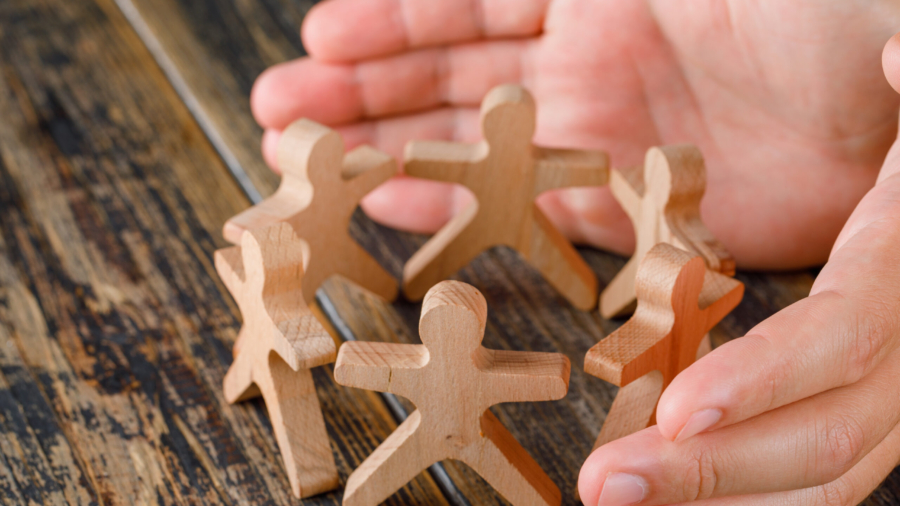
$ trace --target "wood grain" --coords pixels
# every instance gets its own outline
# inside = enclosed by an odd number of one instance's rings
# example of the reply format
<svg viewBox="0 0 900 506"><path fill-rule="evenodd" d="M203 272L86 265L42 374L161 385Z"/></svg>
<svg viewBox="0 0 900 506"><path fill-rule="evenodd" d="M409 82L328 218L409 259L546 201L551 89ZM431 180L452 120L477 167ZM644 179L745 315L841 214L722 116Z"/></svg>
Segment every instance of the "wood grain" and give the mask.
<svg viewBox="0 0 900 506"><path fill-rule="evenodd" d="M568 240L549 220L535 203L535 198L545 191L574 186L597 186L607 183L609 157L601 151L550 149L533 146L532 139L536 124L536 106L530 93L522 86L508 84L495 87L483 98L481 109L481 127L484 140L474 144L439 141L413 141L406 145L404 172L410 176L463 185L473 193L475 200L457 214L412 256L404 267L403 290L408 299L419 300L435 284L450 277L484 251L497 246L506 246L516 250L577 308L589 310L597 301L597 282L595 276Z"/></svg>
<svg viewBox="0 0 900 506"><path fill-rule="evenodd" d="M636 276L635 286L637 305L634 315L621 327L589 350L584 359L584 371L621 387L594 446L598 447L647 427L655 422L655 408L661 394L679 373L695 362L701 342L710 330L740 302L745 287L738 281L707 269L704 257L688 253L667 243L660 243L650 249L641 261Z"/></svg>
<svg viewBox="0 0 900 506"><path fill-rule="evenodd" d="M234 403L260 396L264 399L292 489L296 497L308 497L338 488L339 481L314 383L309 369L334 362L336 355L335 341L306 304L302 289L304 257L304 242L298 238L289 224L281 223L269 227L245 232L240 246L218 250L215 254L216 270L239 305L244 322L233 349L234 361L223 379L223 392L227 402Z"/></svg>
<svg viewBox="0 0 900 506"><path fill-rule="evenodd" d="M736 272L734 260L724 247L703 224L700 215L700 204L706 188L706 171L702 155L696 146L684 144L650 148L647 153L644 166L625 169L612 169L609 188L632 222L636 239L635 253L600 296L600 312L605 317L610 318L631 314L635 303L635 281L639 264L652 248L659 243L666 243L702 257L710 270L731 276Z"/></svg>
<svg viewBox="0 0 900 506"><path fill-rule="evenodd" d="M397 296L397 280L390 274L349 236L349 223L362 198L398 172L393 158L369 146L358 147L345 155L343 140L337 132L310 120L301 119L292 123L281 135L278 148L279 164L283 171L282 181L277 191L272 196L229 219L223 227L223 237L237 245L246 231L267 227L280 222L286 222L303 242L304 256L303 293L307 302L313 303L316 292L325 280L336 275L355 283L390 301Z"/></svg>
<svg viewBox="0 0 900 506"><path fill-rule="evenodd" d="M146 26L145 37L170 64L165 69L184 95L194 98L191 107L210 139L229 139L222 158L239 162L263 197L276 189L279 180L265 166L258 153L259 131L248 112L249 90L253 80L267 66L304 54L297 28L311 1L302 0L117 0L118 5L131 6L131 19ZM501 248L480 255L455 276L481 290L490 306L484 344L490 348L562 352L579 365L588 349L622 323L573 309L513 251ZM563 504L576 504L572 493L577 475L618 389L585 374L576 364L571 373L569 394L564 401L535 404L503 404L491 410L563 490ZM417 323L421 305L400 301L391 306L346 283L332 279L317 293L340 318L334 327L346 337L387 342L418 343ZM745 295L740 305L710 333L714 346L745 333L756 323L809 294L815 271L776 274L740 273L735 277L745 285ZM351 224L351 235L398 278L403 264L426 241L424 237L396 232L372 223L358 210ZM456 504L504 504L489 485L465 466L449 462L444 468L458 487ZM591 250L579 250L598 277L601 290L625 264L624 259ZM896 470L865 504L872 506L893 505L900 502L900 470ZM363 420L332 419L328 429L334 438L359 425L385 423L377 416ZM331 397L323 392L321 396L327 417ZM216 142L217 149L223 149L224 142Z"/></svg>
<svg viewBox="0 0 900 506"><path fill-rule="evenodd" d="M265 408L259 401L229 407L220 389L239 325L236 307L214 273L212 252L225 243L217 238L222 222L248 204L209 142L116 6L111 1L11 0L0 7L0 115L0 309L0 504L294 504ZM314 372L342 479L397 426L379 397L335 386L329 369ZM435 484L425 474L395 496L393 504L444 502ZM319 497L312 504L339 504L340 492Z"/></svg>
<svg viewBox="0 0 900 506"><path fill-rule="evenodd" d="M447 459L458 460L470 466L513 504L545 504L555 506L561 503L560 491L533 459L487 408L502 402L535 402L561 399L567 393L570 361L561 354L488 349L481 345L488 309L483 296L468 284L445 280L434 286L425 296L420 324L423 345L364 342L350 342L342 346L335 367L335 378L340 384L399 395L412 401L418 409L350 475L345 492L345 506L376 506L429 465Z"/></svg>

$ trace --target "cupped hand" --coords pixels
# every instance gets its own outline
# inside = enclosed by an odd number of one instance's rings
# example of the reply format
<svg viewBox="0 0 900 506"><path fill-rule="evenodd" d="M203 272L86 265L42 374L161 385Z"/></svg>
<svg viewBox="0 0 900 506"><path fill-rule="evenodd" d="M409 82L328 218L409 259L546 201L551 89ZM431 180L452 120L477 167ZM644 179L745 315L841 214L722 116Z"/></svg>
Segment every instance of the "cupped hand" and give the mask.
<svg viewBox="0 0 900 506"><path fill-rule="evenodd" d="M408 139L478 140L477 108L483 95L498 83L519 82L530 88L539 106L536 142L550 146L605 149L616 167L638 164L649 146L681 142L698 144L708 166L708 191L702 207L704 220L745 268L789 268L824 262L842 224L872 183L897 128L897 100L882 76L877 54L898 25L897 5L887 0L785 0L624 2L616 0L328 0L310 10L303 27L303 39L311 56L274 67L260 77L251 96L254 115L266 130L262 149L271 163L280 130L297 118L306 117L340 129L350 147L366 142L399 157ZM539 204L572 240L623 253L633 249L632 228L606 188L560 190L541 197ZM362 207L374 220L402 229L433 232L470 199L464 190L426 181L398 177L366 198Z"/></svg>
<svg viewBox="0 0 900 506"><path fill-rule="evenodd" d="M854 505L863 500L900 461L900 231L900 139L891 150L874 187L866 194L844 227L808 298L801 300L758 325L744 337L721 346L680 374L663 394L658 407L658 425L601 447L589 457L580 474L579 489L586 504L605 506L677 504L706 498L711 505ZM900 33L890 41L884 51L885 72L893 85L900 91Z"/></svg>

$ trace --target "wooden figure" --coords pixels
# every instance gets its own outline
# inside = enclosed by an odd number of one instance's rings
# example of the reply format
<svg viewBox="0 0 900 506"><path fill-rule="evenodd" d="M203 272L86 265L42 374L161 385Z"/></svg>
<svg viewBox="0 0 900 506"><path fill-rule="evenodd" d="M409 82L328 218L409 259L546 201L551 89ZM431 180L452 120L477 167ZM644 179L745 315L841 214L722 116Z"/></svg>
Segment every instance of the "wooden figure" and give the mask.
<svg viewBox="0 0 900 506"><path fill-rule="evenodd" d="M513 505L535 504L558 505L562 499L559 490L537 464L488 409L492 405L504 402L529 402L561 399L567 393L570 368L569 360L561 354L491 350L481 346L487 315L486 301L479 291L463 282L447 281L434 286L425 297L420 324L421 345L363 342L347 342L341 348L335 368L335 380L343 385L396 394L410 399L418 408L352 473L347 482L343 504L347 506L379 504L422 471L434 463L446 459L461 460L480 474Z"/></svg>
<svg viewBox="0 0 900 506"><path fill-rule="evenodd" d="M702 223L699 208L705 190L706 178L704 163L701 152L693 145L674 145L652 148L647 152L644 166L621 170L613 169L610 176L610 189L632 221L636 238L635 254L602 293L600 299L600 313L607 319L631 313L634 309L635 297L635 282L638 266L647 253L658 243L667 243L702 257L709 269L730 276L735 273L735 262L727 251Z"/></svg>
<svg viewBox="0 0 900 506"><path fill-rule="evenodd" d="M590 349L585 358L585 372L615 384L621 387L603 426L595 447L638 431L654 423L656 404L662 392L679 373L695 361L698 347L703 337L741 301L744 287L739 281L706 268L704 259L664 243L653 247L643 259L637 272L636 283L637 308L633 316L621 327Z"/></svg>
<svg viewBox="0 0 900 506"><path fill-rule="evenodd" d="M304 242L304 263L303 293L307 303L313 304L316 291L325 280L333 275L340 275L391 302L397 295L397 281L349 236L348 229L352 216L361 198L396 173L396 164L393 158L368 146L359 147L344 155L344 145L339 133L306 119L301 119L291 124L283 133L278 145L278 163L283 173L281 185L271 197L230 219L224 226L223 234L230 243L239 244L244 231L258 229L283 221L289 223Z"/></svg>
<svg viewBox="0 0 900 506"><path fill-rule="evenodd" d="M491 90L482 103L481 114L483 141L476 144L416 141L407 145L404 170L408 175L464 185L474 193L477 200L458 214L411 258L404 268L404 293L412 300L419 300L430 287L454 274L482 252L495 246L504 245L515 249L544 276L546 280L574 305L586 311L596 304L597 282L593 273L574 248L534 203L535 197L548 190L565 187L603 185L608 179L608 156L598 151L551 149L533 146L531 141L535 128L535 104L529 93L521 86L503 85Z"/></svg>
<svg viewBox="0 0 900 506"><path fill-rule="evenodd" d="M303 277L303 256L301 242L289 225L282 223L265 229L245 232L240 246L217 251L215 257L217 271L241 308L244 322L233 349L234 361L224 378L224 394L227 401L233 403L263 395L294 495L302 498L328 491L338 487L338 476L310 368L334 362L336 352L334 341L305 304L301 286Z"/></svg>

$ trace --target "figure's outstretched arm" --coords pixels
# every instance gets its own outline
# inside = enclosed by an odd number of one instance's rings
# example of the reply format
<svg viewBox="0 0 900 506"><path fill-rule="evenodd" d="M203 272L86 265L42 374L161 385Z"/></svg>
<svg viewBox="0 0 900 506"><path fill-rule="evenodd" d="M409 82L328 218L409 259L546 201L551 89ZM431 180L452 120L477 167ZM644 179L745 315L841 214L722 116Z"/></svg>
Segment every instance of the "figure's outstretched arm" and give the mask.
<svg viewBox="0 0 900 506"><path fill-rule="evenodd" d="M236 300L242 292L241 288L245 280L243 260L240 247L234 246L217 250L214 255L215 267L220 277L228 290Z"/></svg>
<svg viewBox="0 0 900 506"><path fill-rule="evenodd" d="M334 340L307 306L303 304L298 291L297 296L285 297L285 302L295 302L289 306L283 305L278 309L268 305L268 310L278 331L272 335L272 349L294 370L308 369L334 362L336 354L336 348Z"/></svg>
<svg viewBox="0 0 900 506"><path fill-rule="evenodd" d="M668 337L671 326L671 318L657 322L653 320L648 325L639 306L637 313L620 328L589 349L585 357L584 368L585 372L621 387L625 386L632 381L654 370L662 368L666 363L665 350L660 349L660 344Z"/></svg>
<svg viewBox="0 0 900 506"><path fill-rule="evenodd" d="M397 171L397 165L392 157L374 148L365 145L357 148L347 153L343 161L342 170L342 178L347 181L357 199L360 199L393 176Z"/></svg>
<svg viewBox="0 0 900 506"><path fill-rule="evenodd" d="M610 171L609 183L610 189L616 199L625 211L636 230L640 222L640 212L641 202L644 196L645 187L643 177L643 166L632 166L623 168L615 168Z"/></svg>
<svg viewBox="0 0 900 506"><path fill-rule="evenodd" d="M427 349L422 345L354 341L345 343L340 348L334 371L335 381L341 385L383 392L388 392L407 397L403 383L398 381L394 373L421 367L427 363L429 355Z"/></svg>
<svg viewBox="0 0 900 506"><path fill-rule="evenodd" d="M490 376L490 384L492 404L504 402L533 402L563 399L567 392L570 372L570 361L566 356L556 353L526 352L503 350L491 350L483 348L476 352L474 359L480 370Z"/></svg>
<svg viewBox="0 0 900 506"><path fill-rule="evenodd" d="M485 143L473 144L463 144L451 142L435 141L414 141L407 144L404 157L404 172L410 176L452 183L462 183L465 177L467 169L487 155L487 148Z"/></svg>
<svg viewBox="0 0 900 506"><path fill-rule="evenodd" d="M608 163L608 155L600 151L563 149L541 148L535 147L536 161L536 194L549 190L569 187L600 186L607 183L609 178Z"/></svg>

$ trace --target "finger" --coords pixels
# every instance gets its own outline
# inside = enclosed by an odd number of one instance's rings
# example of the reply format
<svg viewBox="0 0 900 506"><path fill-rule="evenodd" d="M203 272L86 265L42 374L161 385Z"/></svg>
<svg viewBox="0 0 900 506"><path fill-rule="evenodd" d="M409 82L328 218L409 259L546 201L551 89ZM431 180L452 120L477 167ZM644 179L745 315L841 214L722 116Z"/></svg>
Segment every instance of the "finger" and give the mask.
<svg viewBox="0 0 900 506"><path fill-rule="evenodd" d="M479 113L476 108L442 108L422 113L399 116L376 120L364 121L335 128L343 137L347 151L363 144L372 146L402 162L404 146L411 140L443 140L465 142L476 142L480 140ZM264 158L277 173L277 146L281 130L267 129L263 137L262 147Z"/></svg>
<svg viewBox="0 0 900 506"><path fill-rule="evenodd" d="M263 134L261 142L261 150L265 163L276 173L281 175L281 171L278 167L277 158L277 150L278 142L281 136L281 131L274 129L266 129Z"/></svg>
<svg viewBox="0 0 900 506"><path fill-rule="evenodd" d="M725 344L688 368L675 378L660 399L657 418L661 432L669 439L683 439L703 431L720 428L835 387L851 384L864 376L898 346L897 334L900 330L900 303L895 295L900 291L900 263L896 262L895 244L900 244L900 191L881 209L888 217L871 221L834 253L815 283L811 296L784 309L751 330L747 336Z"/></svg>
<svg viewBox="0 0 900 506"><path fill-rule="evenodd" d="M885 46L882 56L882 61L883 67L887 80L896 91L900 92L900 32L891 37Z"/></svg>
<svg viewBox="0 0 900 506"><path fill-rule="evenodd" d="M891 472L900 462L900 425L897 425L883 441L847 473L835 481L817 487L767 494L760 494L708 500L690 503L697 506L811 506L850 505L860 504Z"/></svg>
<svg viewBox="0 0 900 506"><path fill-rule="evenodd" d="M282 129L297 118L304 117L329 125L344 124L364 118L374 118L430 109L445 104L477 106L488 91L498 84L526 82L530 73L531 45L530 41L499 41L423 50L358 64L330 64L304 58L271 67L258 78L251 93L251 108L256 119L262 127Z"/></svg>
<svg viewBox="0 0 900 506"><path fill-rule="evenodd" d="M417 48L489 38L523 37L540 33L548 0L389 0L331 0L317 5L309 12L302 26L303 45L313 57L320 60L347 62L373 58Z"/></svg>
<svg viewBox="0 0 900 506"><path fill-rule="evenodd" d="M343 137L348 150L363 144L370 145L392 156L402 163L404 150L407 143L414 140L439 140L471 143L478 142L481 138L478 108L446 107L419 113L376 120L366 121L336 128Z"/></svg>
<svg viewBox="0 0 900 506"><path fill-rule="evenodd" d="M897 424L900 417L900 396L896 395L896 371L900 364L900 354L896 354L858 383L830 391L740 423L677 443L666 440L655 426L603 446L588 458L579 476L579 489L586 504L605 505L600 492L608 499L615 497L637 501L643 505L670 504L716 497L786 491L822 485L833 481L846 473L883 440Z"/></svg>

